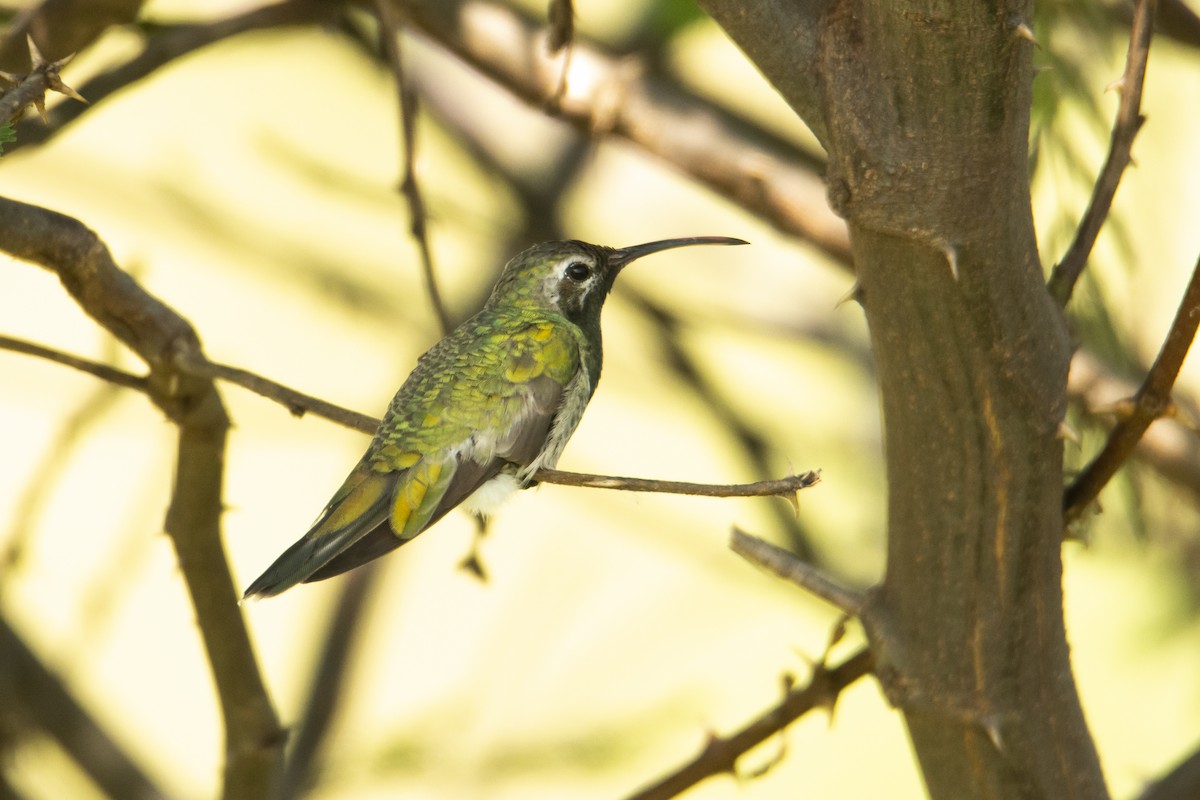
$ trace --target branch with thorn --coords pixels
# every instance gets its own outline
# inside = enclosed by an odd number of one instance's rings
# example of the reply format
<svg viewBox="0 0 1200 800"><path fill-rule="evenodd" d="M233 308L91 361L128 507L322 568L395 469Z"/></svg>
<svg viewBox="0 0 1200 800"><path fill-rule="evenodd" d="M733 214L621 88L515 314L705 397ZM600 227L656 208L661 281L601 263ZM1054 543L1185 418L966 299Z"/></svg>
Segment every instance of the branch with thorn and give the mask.
<svg viewBox="0 0 1200 800"><path fill-rule="evenodd" d="M630 796L625 800L663 800L674 797L707 779L725 773L736 774L737 761L742 755L781 731L808 712L821 707L831 708L842 691L872 670L872 658L869 650L861 649L836 667L828 667L823 661L814 667L812 678L805 686L789 688L777 705L728 736L711 735L696 756Z"/></svg>
<svg viewBox="0 0 1200 800"><path fill-rule="evenodd" d="M0 77L16 87L0 97L0 124L13 122L30 104L35 107L43 121L47 121L45 105L46 94L52 91L86 104L85 98L61 80L60 72L74 56L68 56L55 61L48 61L42 54L30 35L28 41L31 65L30 72L22 76L0 71Z"/></svg>

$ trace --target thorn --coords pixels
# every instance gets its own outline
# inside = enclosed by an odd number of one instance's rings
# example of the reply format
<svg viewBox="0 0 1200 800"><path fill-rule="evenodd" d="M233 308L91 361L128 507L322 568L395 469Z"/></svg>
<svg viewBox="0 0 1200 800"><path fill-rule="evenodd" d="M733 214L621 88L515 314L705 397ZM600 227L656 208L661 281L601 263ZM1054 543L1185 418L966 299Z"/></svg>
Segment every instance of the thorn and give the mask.
<svg viewBox="0 0 1200 800"><path fill-rule="evenodd" d="M1104 88L1104 92L1117 91L1119 92L1124 90L1125 82L1124 75L1106 85Z"/></svg>
<svg viewBox="0 0 1200 800"><path fill-rule="evenodd" d="M985 717L980 723L992 743L998 752L1003 753L1005 750L1003 737L1001 729L1001 719L999 714L993 714Z"/></svg>
<svg viewBox="0 0 1200 800"><path fill-rule="evenodd" d="M843 305L851 301L861 302L862 287L860 282L856 281L853 285L835 304L835 309L839 308Z"/></svg>
<svg viewBox="0 0 1200 800"><path fill-rule="evenodd" d="M44 94L33 99L32 101L43 123L48 125L48 119L45 107L45 99Z"/></svg>
<svg viewBox="0 0 1200 800"><path fill-rule="evenodd" d="M1036 47L1040 49L1041 47L1035 35L1029 25L1023 21L1018 21L1013 30L1015 36L1030 42Z"/></svg>
<svg viewBox="0 0 1200 800"><path fill-rule="evenodd" d="M47 74L48 82L48 87L52 90L85 104L89 104L89 101L71 87L62 82L57 73L57 72Z"/></svg>
<svg viewBox="0 0 1200 800"><path fill-rule="evenodd" d="M1071 442L1077 446L1081 446L1081 438L1076 430L1064 420L1059 423L1057 431L1057 438L1062 440Z"/></svg>
<svg viewBox="0 0 1200 800"><path fill-rule="evenodd" d="M15 85L19 83L21 79L20 76L4 71L0 71L0 77L9 83Z"/></svg>
<svg viewBox="0 0 1200 800"><path fill-rule="evenodd" d="M27 42L30 55L31 67L31 71L35 71L47 65L47 62L37 46L31 34L27 34Z"/></svg>
<svg viewBox="0 0 1200 800"><path fill-rule="evenodd" d="M939 237L936 243L940 248L948 263L953 278L957 283L960 277L959 268L957 257L957 250L947 241Z"/></svg>

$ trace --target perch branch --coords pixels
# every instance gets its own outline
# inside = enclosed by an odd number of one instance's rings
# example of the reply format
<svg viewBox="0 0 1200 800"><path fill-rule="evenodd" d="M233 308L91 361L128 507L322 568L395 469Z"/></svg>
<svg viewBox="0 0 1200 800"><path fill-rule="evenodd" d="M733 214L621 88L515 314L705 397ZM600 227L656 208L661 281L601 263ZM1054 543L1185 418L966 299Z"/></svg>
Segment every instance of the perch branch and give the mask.
<svg viewBox="0 0 1200 800"><path fill-rule="evenodd" d="M576 473L551 469L539 469L533 477L538 482L568 486L653 493L663 493L715 497L740 497L779 496L794 502L795 494L816 484L820 480L819 471L810 471L775 479L742 484L721 485ZM173 364L180 373L201 378L226 380L280 404L297 416L309 412L349 428L372 435L380 424L380 420L300 392L246 370L207 361L200 352L180 349L173 356ZM55 353L37 345L8 348L47 357L59 363L76 358ZM113 381L123 385L144 380L113 369L117 379ZM92 365L84 370L101 378L110 379L102 365ZM0 336L0 347L16 341ZM144 389L144 383L130 387Z"/></svg>
<svg viewBox="0 0 1200 800"><path fill-rule="evenodd" d="M662 493L714 497L754 497L777 496L793 501L796 493L819 482L819 472L811 471L778 479L742 484L720 485L599 475L561 471L554 469L539 469L534 476L535 481L553 484L569 486L653 493Z"/></svg>
<svg viewBox="0 0 1200 800"><path fill-rule="evenodd" d="M1120 81L1120 102L1112 131L1109 153L1097 179L1089 205L1079 224L1075 238L1063 258L1054 268L1048 282L1048 289L1059 305L1065 307L1071 296L1073 289L1087 262L1102 225L1107 217L1122 176L1131 161L1131 147L1144 119L1140 112L1142 93L1153 27L1155 0L1137 0L1131 27L1131 33L1125 70Z"/></svg>
<svg viewBox="0 0 1200 800"><path fill-rule="evenodd" d="M1078 518L1120 467L1127 460L1149 426L1168 407L1171 391L1200 324L1200 258L1198 258L1187 288L1163 345L1134 399L1132 412L1117 423L1101 451L1068 488L1064 495L1064 515L1067 522Z"/></svg>

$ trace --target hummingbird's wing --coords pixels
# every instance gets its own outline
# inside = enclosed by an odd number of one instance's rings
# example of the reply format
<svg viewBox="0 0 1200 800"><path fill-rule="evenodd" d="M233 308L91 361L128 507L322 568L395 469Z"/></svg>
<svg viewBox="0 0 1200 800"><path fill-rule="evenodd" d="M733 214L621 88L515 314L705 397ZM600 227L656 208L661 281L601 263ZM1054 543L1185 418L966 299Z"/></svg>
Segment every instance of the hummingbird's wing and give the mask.
<svg viewBox="0 0 1200 800"><path fill-rule="evenodd" d="M536 321L515 331L506 331L502 346L481 347L453 336L443 340L421 360L392 403L370 448L308 532L287 550L246 590L246 596L278 594L297 583L326 579L377 558L419 534L507 466L532 464L544 448L568 385L581 376L578 345L571 331L549 321Z"/></svg>

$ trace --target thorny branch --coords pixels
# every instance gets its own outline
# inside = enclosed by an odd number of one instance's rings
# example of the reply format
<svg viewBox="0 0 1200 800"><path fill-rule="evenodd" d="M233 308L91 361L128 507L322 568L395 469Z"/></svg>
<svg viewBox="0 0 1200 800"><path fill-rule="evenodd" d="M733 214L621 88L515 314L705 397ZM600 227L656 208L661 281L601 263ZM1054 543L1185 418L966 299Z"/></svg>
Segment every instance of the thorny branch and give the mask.
<svg viewBox="0 0 1200 800"><path fill-rule="evenodd" d="M28 75L20 76L5 72L0 72L0 78L14 84L14 88L0 96L0 123L11 122L30 105L36 107L44 122L46 118L45 99L47 92L53 91L78 101L86 103L84 97L63 82L60 76L60 70L71 60L70 56L54 61L47 61L39 51L32 37L28 37L28 44L32 66Z"/></svg>
<svg viewBox="0 0 1200 800"><path fill-rule="evenodd" d="M1109 154L1097 179L1089 205L1078 227L1075 238L1064 257L1053 270L1048 283L1048 290L1060 305L1065 307L1071 296L1073 289L1087 262L1102 225L1107 218L1122 176L1132 159L1131 152L1133 142L1144 121L1140 109L1144 81L1148 59L1156 0L1137 0L1131 27L1131 35L1125 70L1119 84L1121 98L1112 132Z"/></svg>
<svg viewBox="0 0 1200 800"><path fill-rule="evenodd" d="M1165 341L1134 400L1132 413L1117 423L1101 451L1068 488L1064 495L1064 515L1067 522L1077 519L1129 457L1150 424L1162 414L1169 404L1171 391L1183 362L1195 337L1200 320L1200 258L1198 258L1189 283Z"/></svg>
<svg viewBox="0 0 1200 800"><path fill-rule="evenodd" d="M630 796L626 800L663 800L674 797L708 778L724 773L735 774L737 761L744 754L813 709L823 706L832 706L841 691L872 670L872 656L864 647L837 667L830 668L818 663L809 683L803 687L790 689L779 704L727 737L711 736L696 757Z"/></svg>

